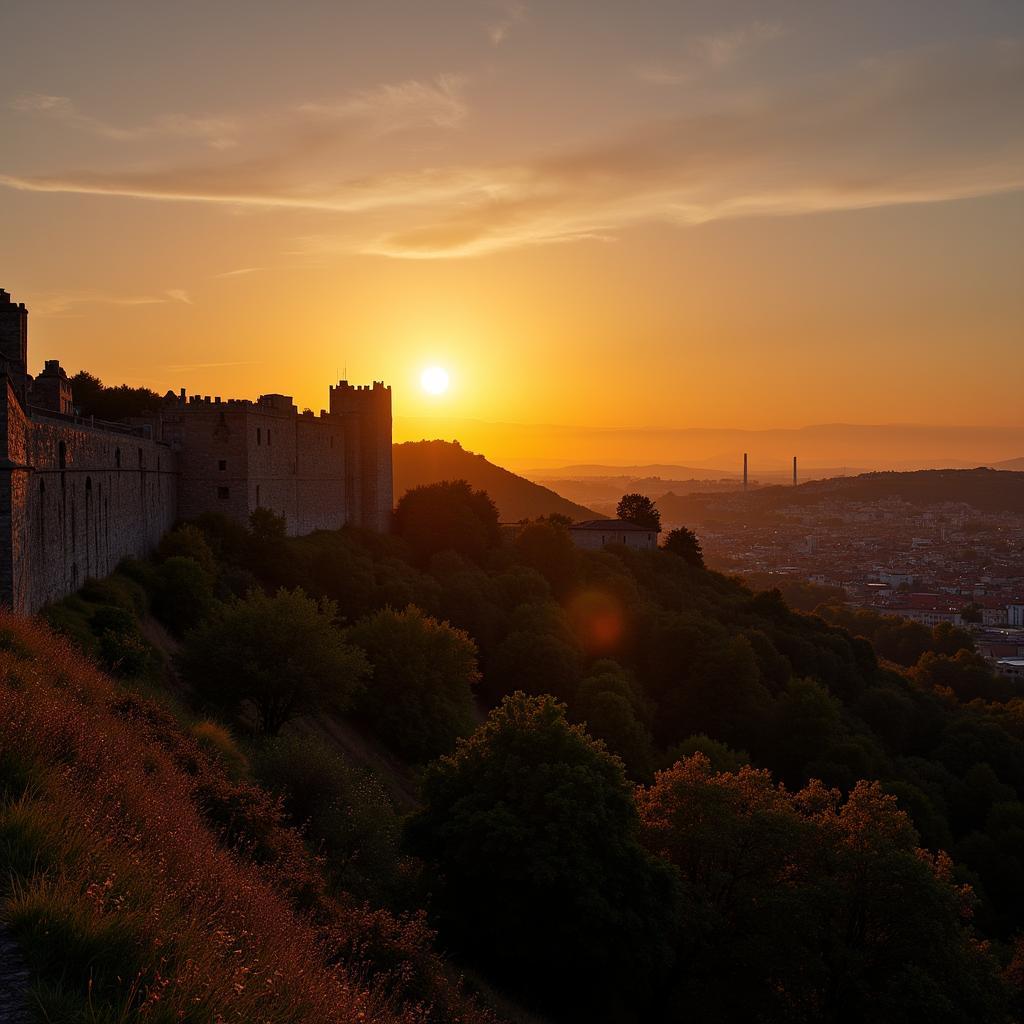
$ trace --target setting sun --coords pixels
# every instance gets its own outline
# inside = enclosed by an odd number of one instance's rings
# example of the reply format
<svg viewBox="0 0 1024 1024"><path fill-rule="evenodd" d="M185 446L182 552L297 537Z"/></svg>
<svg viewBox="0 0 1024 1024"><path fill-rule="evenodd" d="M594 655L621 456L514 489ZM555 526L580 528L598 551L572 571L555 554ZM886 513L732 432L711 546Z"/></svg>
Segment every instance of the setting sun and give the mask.
<svg viewBox="0 0 1024 1024"><path fill-rule="evenodd" d="M449 386L449 374L445 369L435 366L424 368L421 377L421 388L430 395L440 395L446 392Z"/></svg>

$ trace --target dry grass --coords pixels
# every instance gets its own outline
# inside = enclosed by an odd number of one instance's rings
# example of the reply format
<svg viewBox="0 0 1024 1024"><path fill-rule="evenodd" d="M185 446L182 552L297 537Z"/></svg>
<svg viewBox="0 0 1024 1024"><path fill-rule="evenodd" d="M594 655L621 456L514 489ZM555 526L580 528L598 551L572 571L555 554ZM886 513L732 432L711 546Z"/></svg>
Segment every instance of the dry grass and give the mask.
<svg viewBox="0 0 1024 1024"><path fill-rule="evenodd" d="M278 803L257 787L228 779L219 763L157 706L123 692L45 627L0 613L0 893L3 911L33 970L34 994L44 1019L112 1022L131 1019L289 1024L365 1021L391 1022L492 1021L466 998L430 948L432 936L419 919L404 919L326 896L322 874L297 833L285 826Z"/></svg>

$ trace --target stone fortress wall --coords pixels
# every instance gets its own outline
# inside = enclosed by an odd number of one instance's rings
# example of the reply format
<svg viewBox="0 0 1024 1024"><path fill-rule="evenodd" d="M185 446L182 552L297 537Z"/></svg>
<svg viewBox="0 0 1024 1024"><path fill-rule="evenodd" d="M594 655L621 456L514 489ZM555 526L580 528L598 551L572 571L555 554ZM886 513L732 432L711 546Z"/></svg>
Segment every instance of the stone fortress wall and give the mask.
<svg viewBox="0 0 1024 1024"><path fill-rule="evenodd" d="M67 375L54 360L34 379L27 373L27 309L0 289L0 602L26 614L79 588L87 577L108 575L122 558L147 555L174 522L214 510L246 522L253 509L267 508L283 516L290 536L351 525L387 532L392 516L391 391L382 382L359 388L342 381L330 390L330 411L299 413L289 396L269 394L254 402L168 393L156 412L129 425L102 423L77 416Z"/></svg>

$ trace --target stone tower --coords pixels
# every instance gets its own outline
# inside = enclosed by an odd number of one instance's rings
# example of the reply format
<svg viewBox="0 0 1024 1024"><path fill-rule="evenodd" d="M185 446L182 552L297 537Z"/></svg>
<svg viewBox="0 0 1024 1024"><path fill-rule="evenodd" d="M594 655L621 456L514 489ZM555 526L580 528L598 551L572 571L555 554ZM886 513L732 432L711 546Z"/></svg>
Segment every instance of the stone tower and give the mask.
<svg viewBox="0 0 1024 1024"><path fill-rule="evenodd" d="M392 415L391 388L376 380L372 386L353 386L344 380L330 388L330 413L342 419L345 450L346 478L345 482L346 522L381 532L390 532L393 506L392 459Z"/></svg>
<svg viewBox="0 0 1024 1024"><path fill-rule="evenodd" d="M6 290L0 289L0 369L4 370L16 385L23 388L26 382L27 370L28 319L28 311L23 303L14 303Z"/></svg>

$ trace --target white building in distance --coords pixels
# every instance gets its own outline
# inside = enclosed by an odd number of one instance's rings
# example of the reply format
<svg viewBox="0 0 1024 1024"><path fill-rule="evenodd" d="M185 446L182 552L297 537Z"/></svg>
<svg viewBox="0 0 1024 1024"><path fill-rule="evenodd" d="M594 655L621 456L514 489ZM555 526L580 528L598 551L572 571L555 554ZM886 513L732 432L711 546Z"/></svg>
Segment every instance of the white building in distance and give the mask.
<svg viewBox="0 0 1024 1024"><path fill-rule="evenodd" d="M629 548L641 550L656 550L659 531L628 521L616 519L600 519L580 522L572 524L569 529L573 541L576 546L583 549L596 550L615 545L623 545Z"/></svg>

